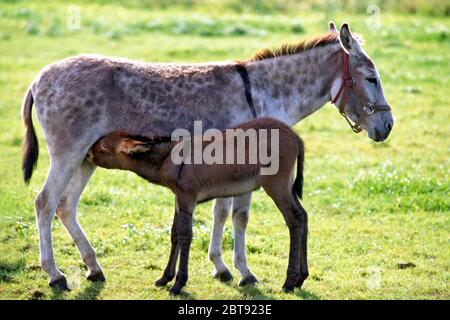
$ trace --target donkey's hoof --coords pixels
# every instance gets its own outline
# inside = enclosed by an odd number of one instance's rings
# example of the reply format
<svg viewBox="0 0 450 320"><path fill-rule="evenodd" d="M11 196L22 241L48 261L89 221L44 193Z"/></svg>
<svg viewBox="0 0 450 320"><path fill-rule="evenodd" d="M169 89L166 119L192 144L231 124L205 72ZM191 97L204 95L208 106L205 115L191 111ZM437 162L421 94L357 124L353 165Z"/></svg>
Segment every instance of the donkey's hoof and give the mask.
<svg viewBox="0 0 450 320"><path fill-rule="evenodd" d="M219 273L218 271L214 276L216 278L220 280L220 281L225 283L230 281L234 278L229 270L225 270L225 271Z"/></svg>
<svg viewBox="0 0 450 320"><path fill-rule="evenodd" d="M239 282L239 286L253 285L258 283L258 279L253 275L251 275L243 279Z"/></svg>
<svg viewBox="0 0 450 320"><path fill-rule="evenodd" d="M55 280L49 282L49 285L52 289L64 291L70 291L70 289L68 286L65 276L62 276L62 277Z"/></svg>
<svg viewBox="0 0 450 320"><path fill-rule="evenodd" d="M102 271L98 271L100 272L91 273L87 275L87 279L90 281L95 282L102 282L106 281L105 277Z"/></svg>
<svg viewBox="0 0 450 320"><path fill-rule="evenodd" d="M155 282L155 286L160 287L166 286L169 281L167 278L163 277L161 278Z"/></svg>

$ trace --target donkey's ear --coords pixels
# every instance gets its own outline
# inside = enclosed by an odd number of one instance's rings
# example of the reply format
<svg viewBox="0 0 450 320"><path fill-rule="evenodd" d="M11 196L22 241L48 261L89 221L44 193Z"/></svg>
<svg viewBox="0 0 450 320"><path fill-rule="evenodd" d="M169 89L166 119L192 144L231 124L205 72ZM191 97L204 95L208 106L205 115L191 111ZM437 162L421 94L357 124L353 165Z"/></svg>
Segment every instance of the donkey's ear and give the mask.
<svg viewBox="0 0 450 320"><path fill-rule="evenodd" d="M150 150L151 148L151 144L147 142L140 141L128 138L123 138L120 142L117 148L117 152L123 152L127 154L133 154L146 152Z"/></svg>
<svg viewBox="0 0 450 320"><path fill-rule="evenodd" d="M330 21L329 24L329 31L332 32L338 32L338 31L334 22L332 21Z"/></svg>
<svg viewBox="0 0 450 320"><path fill-rule="evenodd" d="M354 37L351 32L347 23L343 23L340 29L340 34L339 36L342 47L350 54L355 56L360 55L362 51L361 47L359 43Z"/></svg>

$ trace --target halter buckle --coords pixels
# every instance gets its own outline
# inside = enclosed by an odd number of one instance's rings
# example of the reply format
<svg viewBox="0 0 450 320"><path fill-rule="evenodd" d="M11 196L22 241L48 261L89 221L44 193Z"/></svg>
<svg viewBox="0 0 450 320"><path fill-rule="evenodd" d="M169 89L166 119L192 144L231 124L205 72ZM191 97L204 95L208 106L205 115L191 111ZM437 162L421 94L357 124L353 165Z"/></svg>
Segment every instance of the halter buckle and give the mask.
<svg viewBox="0 0 450 320"><path fill-rule="evenodd" d="M368 103L362 106L364 107L362 108L364 112L365 112L369 115L375 112L375 108L373 104L372 103Z"/></svg>
<svg viewBox="0 0 450 320"><path fill-rule="evenodd" d="M352 131L356 133L360 133L362 130L362 128L357 124L353 124L355 125L351 126Z"/></svg>
<svg viewBox="0 0 450 320"><path fill-rule="evenodd" d="M340 111L340 113L345 119L351 128L353 132L358 133L362 131L362 130L361 126L357 123L352 123L344 111Z"/></svg>

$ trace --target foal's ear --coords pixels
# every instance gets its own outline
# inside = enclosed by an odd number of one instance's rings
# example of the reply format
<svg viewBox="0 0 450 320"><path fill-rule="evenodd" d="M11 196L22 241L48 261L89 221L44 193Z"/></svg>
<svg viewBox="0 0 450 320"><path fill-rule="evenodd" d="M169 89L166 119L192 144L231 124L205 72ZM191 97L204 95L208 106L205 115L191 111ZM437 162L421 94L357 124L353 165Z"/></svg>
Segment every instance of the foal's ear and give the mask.
<svg viewBox="0 0 450 320"><path fill-rule="evenodd" d="M347 23L343 23L340 29L340 34L339 36L342 47L350 54L356 56L362 53L362 51L361 47L359 43L352 34Z"/></svg>
<svg viewBox="0 0 450 320"><path fill-rule="evenodd" d="M117 148L117 152L123 152L130 155L133 154L142 153L150 150L151 148L151 144L147 142L135 140L130 138L125 138L120 141L120 142Z"/></svg>
<svg viewBox="0 0 450 320"><path fill-rule="evenodd" d="M329 31L332 32L338 32L338 31L334 22L332 21L330 21L329 24Z"/></svg>

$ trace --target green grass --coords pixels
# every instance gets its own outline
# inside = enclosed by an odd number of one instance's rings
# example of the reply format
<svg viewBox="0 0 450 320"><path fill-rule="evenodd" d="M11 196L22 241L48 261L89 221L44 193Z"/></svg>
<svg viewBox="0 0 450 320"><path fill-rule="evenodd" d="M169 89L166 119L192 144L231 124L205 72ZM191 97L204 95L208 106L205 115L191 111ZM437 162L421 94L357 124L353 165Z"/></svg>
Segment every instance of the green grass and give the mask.
<svg viewBox="0 0 450 320"><path fill-rule="evenodd" d="M380 31L367 29L367 15L334 10L333 19L339 23L345 20L366 39L366 50L376 62L382 76L385 93L392 107L396 122L392 135L384 144L372 143L364 134L354 135L336 110L328 105L295 127L307 144L304 205L310 216L309 253L310 275L303 288L291 294L281 292L288 256L288 233L280 213L262 191L254 193L247 236L249 264L261 282L254 288L238 288L238 272L232 268L235 278L231 284L225 285L211 278L212 264L208 261L207 252L211 227L211 203L200 205L195 215L194 239L191 253L190 278L182 298L219 299L450 299L450 284L449 110L450 57L449 20L438 17L382 12ZM97 252L107 278L105 285L91 284L82 276L85 271L72 240L57 219L54 224L54 247L58 265L72 278L80 277L80 288L67 293L53 292L47 285L47 276L40 270L38 240L33 210L34 198L45 178L49 163L41 128L37 125L41 148L38 168L29 187L22 182L20 169L22 128L20 104L27 87L40 69L54 60L80 53L91 52L150 61L195 61L243 59L258 49L324 31L329 15L316 11L285 11L274 8L244 11L231 8L239 2L229 0L227 14L201 6L190 12L182 4L175 8L147 7L136 1L122 6L108 4L104 1L75 1L81 10L81 30L71 31L66 28L67 6L55 1L0 1L0 299L130 299L171 299L166 289L157 288L152 284L162 273L169 251L169 236L174 200L169 191L149 184L127 172L98 170L83 194L79 209L79 219ZM232 226L229 220L225 228L224 257L232 267Z"/></svg>

